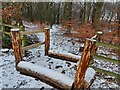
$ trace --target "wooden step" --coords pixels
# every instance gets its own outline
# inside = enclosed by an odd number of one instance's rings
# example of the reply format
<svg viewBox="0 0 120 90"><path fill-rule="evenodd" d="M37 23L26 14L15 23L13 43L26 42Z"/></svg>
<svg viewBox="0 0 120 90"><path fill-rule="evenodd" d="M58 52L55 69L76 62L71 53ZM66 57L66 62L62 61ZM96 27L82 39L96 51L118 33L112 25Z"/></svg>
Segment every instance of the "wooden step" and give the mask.
<svg viewBox="0 0 120 90"><path fill-rule="evenodd" d="M66 75L59 72L55 71L51 69L46 68L41 66L36 65L29 62L21 61L17 66L17 70L18 70L24 74L35 77L48 84L56 88L63 89L70 89L74 81L75 80L67 76ZM88 87L90 82L93 77L94 77L95 73L94 69L90 68L88 68L85 76L85 82L87 82L86 86Z"/></svg>
<svg viewBox="0 0 120 90"><path fill-rule="evenodd" d="M34 64L28 62L22 61L20 62L19 63L17 67L17 71L18 70L23 73L31 76L36 77L43 81L43 82L47 82L46 83L51 85L57 88L64 89L62 88L66 88L66 89L71 87L74 80L67 76L63 74L47 68L40 66L38 66Z"/></svg>

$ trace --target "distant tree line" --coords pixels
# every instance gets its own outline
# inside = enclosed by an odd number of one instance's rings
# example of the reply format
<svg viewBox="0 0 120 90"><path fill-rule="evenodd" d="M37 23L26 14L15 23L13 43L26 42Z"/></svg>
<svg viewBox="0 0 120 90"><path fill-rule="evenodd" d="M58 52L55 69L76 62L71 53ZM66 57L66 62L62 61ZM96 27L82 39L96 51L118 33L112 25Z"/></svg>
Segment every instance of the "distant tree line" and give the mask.
<svg viewBox="0 0 120 90"><path fill-rule="evenodd" d="M95 21L95 26L99 26L97 24L101 23L100 22L100 20L105 20L110 22L113 21L120 21L119 18L119 9L118 9L120 5L119 6L119 2L106 2L102 1L104 2L19 2L20 3L22 4L22 15L25 17L29 18L31 22L32 21L34 20L45 21L46 23L53 24L59 24L61 19L64 18L65 20L78 19L79 19L80 22L84 23L86 21L92 21L94 23ZM3 8L12 4L18 4L18 2L12 3L6 2L4 2L2 6L3 6ZM85 1L87 0L83 0Z"/></svg>
<svg viewBox="0 0 120 90"><path fill-rule="evenodd" d="M71 22L72 23L67 23L67 31L69 34L71 29L72 24L76 24L75 21L73 21L71 20L76 20L78 21L80 26L88 22L92 23L92 25L96 31L101 31L101 26L102 24L105 28L106 27L108 23L114 25L111 27L115 27L112 29L115 30L116 30L117 36L118 38L120 35L120 29L119 31L120 25L120 11L119 13L120 7L120 2L103 2L105 1L101 2L87 2L84 0L85 2L36 2L2 2L2 11L3 9L2 16L2 23L9 24L13 24L23 28L24 31L24 28L22 22L25 18L32 22L36 20L40 22L40 23L44 23L49 25L51 26L54 24L61 24L63 20L64 21L69 22L70 20ZM10 31L10 28L6 27L2 27L3 32L5 30ZM23 36L23 46L25 46L25 36ZM2 34L5 39L3 40L4 42L6 38L6 35ZM118 25L114 24L111 22L115 22L119 24ZM9 42L10 41L8 37L7 42ZM16 23L12 22L15 21L16 21ZM111 28L110 29L112 30Z"/></svg>

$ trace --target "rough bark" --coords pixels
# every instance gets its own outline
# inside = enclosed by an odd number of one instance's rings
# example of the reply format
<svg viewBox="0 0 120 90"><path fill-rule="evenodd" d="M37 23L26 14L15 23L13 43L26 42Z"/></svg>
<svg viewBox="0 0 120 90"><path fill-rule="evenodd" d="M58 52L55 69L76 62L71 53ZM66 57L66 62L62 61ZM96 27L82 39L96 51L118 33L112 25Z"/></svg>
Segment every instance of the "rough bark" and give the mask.
<svg viewBox="0 0 120 90"><path fill-rule="evenodd" d="M21 45L20 34L19 30L13 31L15 30L11 29L12 42L12 46L14 51L16 66L17 66L17 65L22 59L22 52Z"/></svg>
<svg viewBox="0 0 120 90"><path fill-rule="evenodd" d="M48 52L48 56L55 58L64 60L74 62L78 62L79 60L79 58L77 58L67 55L61 54L50 52Z"/></svg>
<svg viewBox="0 0 120 90"><path fill-rule="evenodd" d="M48 55L48 53L50 45L50 29L46 28L45 31L46 29L45 34L45 55Z"/></svg>
<svg viewBox="0 0 120 90"><path fill-rule="evenodd" d="M84 49L82 55L81 60L78 66L78 70L77 70L74 83L72 88L74 89L72 90L80 89L84 88L84 81L85 73L88 67L90 62L93 58L93 53L94 55L96 44L95 46L96 42L95 41L90 39L86 39Z"/></svg>
<svg viewBox="0 0 120 90"><path fill-rule="evenodd" d="M71 87L71 86L66 84L63 82L61 82L55 79L50 76L47 76L41 72L36 72L36 71L29 68L24 68L26 67L19 66L19 65L18 63L17 70L24 74L37 78L46 83L54 87L60 89L58 90L70 89ZM59 72L58 77L61 75L64 75L60 73ZM35 66L33 63L32 67L34 65ZM53 72L55 72L54 70ZM39 66L39 68L40 68L40 67ZM36 69L37 69L37 68L36 67ZM49 70L49 69L48 68L48 70ZM51 71L50 70L50 72L51 72ZM47 73L46 72L46 74L47 74ZM71 83L72 83L72 82L71 81Z"/></svg>

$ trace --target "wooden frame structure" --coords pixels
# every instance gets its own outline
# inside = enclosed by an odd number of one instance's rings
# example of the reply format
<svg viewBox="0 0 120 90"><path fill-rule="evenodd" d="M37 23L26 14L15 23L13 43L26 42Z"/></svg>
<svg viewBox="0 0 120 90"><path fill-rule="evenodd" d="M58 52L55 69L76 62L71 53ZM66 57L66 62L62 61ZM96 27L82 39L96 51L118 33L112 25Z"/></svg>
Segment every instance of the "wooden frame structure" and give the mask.
<svg viewBox="0 0 120 90"><path fill-rule="evenodd" d="M54 52L49 52L50 38L50 30L46 28L48 30L42 30L26 31L20 31L15 29L11 30L11 33L7 32L2 32L2 33L12 36L12 44L14 52L16 62L16 66L17 70L18 70L23 73L26 73L26 69L21 70L18 64L20 64L22 60L23 56L22 58L22 52L25 50L27 50L31 48L37 47L37 46L45 44L45 55L47 55L51 57L62 59L70 61L75 62L79 61L80 59L75 59L74 57L70 57L62 54L52 53ZM87 56L87 60L86 58L83 57L86 56L86 53L89 54L88 52L92 52L90 51L87 52L82 55L81 61L80 61L78 71L77 69L75 80L72 86L72 88L73 90L75 89L87 87L88 89L92 83L92 82L88 84L86 82L84 79L84 75L86 70L86 68L83 69L84 64L82 63L84 59L85 59L87 63L88 62L85 66L86 67L88 67L88 65L92 59L93 57L93 54L91 58L89 58L90 55ZM45 42L39 42L39 43L24 47L21 46L20 34L21 35L32 34L36 33L40 33L43 32L45 33ZM94 58L100 59L108 62L112 62L112 63L120 65L119 60L107 58L102 56L96 55L95 54ZM98 42L97 40L96 45L99 46L103 46L108 48L119 49L120 49L119 45L107 44L102 42ZM89 66L93 68L98 72L104 73L109 75L114 76L118 78L120 78L120 75L115 73L111 72L96 68L92 66ZM59 87L61 88L59 83L55 81L52 85L56 85L59 89ZM43 79L41 78L36 75L39 75L34 73L36 72L33 72L33 75L30 75L36 77L40 79ZM2 25L15 28L19 28L17 27L5 24L2 24ZM32 70L31 72L30 70L29 75L32 74ZM100 39L100 35L96 38ZM50 82L48 79L49 84L53 82L52 81ZM63 84L62 90L63 89L65 88ZM85 47L83 51L87 51L85 49ZM93 41L95 44L94 40ZM82 79L80 80L77 79ZM21 29L20 27L19 29ZM99 34L101 34L100 32ZM91 43L91 40L90 41ZM94 51L94 48L93 49ZM94 52L93 53L94 55Z"/></svg>
<svg viewBox="0 0 120 90"><path fill-rule="evenodd" d="M51 30L47 29L40 31L24 32L20 32L19 29L11 29L12 43L15 57L16 61L16 66L17 70L18 70L23 73L26 74L33 76L50 83L54 86L58 88L64 89L65 88L71 88L72 90L79 89L83 88L83 87L87 88L90 87L91 83L86 83L88 82L84 80L85 74L90 62L93 58L93 55L95 51L96 44L96 40L90 39L86 39L84 48L81 60L79 59L75 60L75 58L70 57L63 55L56 54L56 55L53 53L47 51L49 51L50 41L50 31ZM70 87L66 85L62 84L61 84L55 80L51 78L47 77L43 78L45 76L39 73L37 73L29 69L23 68L25 67L20 67L19 64L22 60L22 51L25 50L29 50L27 49L32 48L43 44L45 44L45 55L52 56L56 56L56 58L68 59L69 61L73 60L73 62L77 62L79 60L78 70L77 70L75 79L73 85L70 86ZM45 42L31 45L32 46L21 47L21 44L20 35L31 34L38 32L36 33L41 32L45 32Z"/></svg>

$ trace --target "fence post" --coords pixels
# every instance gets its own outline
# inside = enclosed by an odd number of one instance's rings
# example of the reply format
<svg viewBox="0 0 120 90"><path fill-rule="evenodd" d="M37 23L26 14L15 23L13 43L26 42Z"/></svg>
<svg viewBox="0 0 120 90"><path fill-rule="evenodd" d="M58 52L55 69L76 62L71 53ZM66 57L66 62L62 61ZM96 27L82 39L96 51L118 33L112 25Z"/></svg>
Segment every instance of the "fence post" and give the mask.
<svg viewBox="0 0 120 90"><path fill-rule="evenodd" d="M14 51L16 66L17 66L17 65L22 59L22 53L21 44L20 33L19 29L11 29L12 42L12 46Z"/></svg>
<svg viewBox="0 0 120 90"><path fill-rule="evenodd" d="M85 82L84 81L85 73L90 63L90 62L93 58L94 52L95 52L96 44L96 40L90 39L86 39L85 43L84 46L85 44L84 48L81 59L79 63L78 68L76 72L75 80L72 86L72 90L80 89L84 88L84 84Z"/></svg>
<svg viewBox="0 0 120 90"><path fill-rule="evenodd" d="M101 37L103 33L102 31L98 31L97 34L96 40L99 41L101 41Z"/></svg>
<svg viewBox="0 0 120 90"><path fill-rule="evenodd" d="M49 48L50 44L50 30L51 29L45 28L45 55L48 55Z"/></svg>

